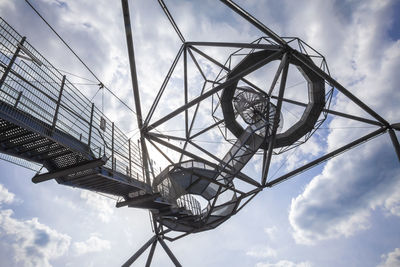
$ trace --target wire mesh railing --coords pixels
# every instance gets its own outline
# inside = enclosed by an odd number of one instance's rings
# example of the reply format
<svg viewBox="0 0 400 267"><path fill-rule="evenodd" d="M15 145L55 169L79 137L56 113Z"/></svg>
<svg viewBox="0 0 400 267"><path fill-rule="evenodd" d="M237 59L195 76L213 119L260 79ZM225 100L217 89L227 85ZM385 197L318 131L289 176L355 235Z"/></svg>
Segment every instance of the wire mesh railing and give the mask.
<svg viewBox="0 0 400 267"><path fill-rule="evenodd" d="M0 100L34 117L46 130L42 135L49 135L56 130L63 132L87 145L87 151L78 151L88 159L105 156L109 159L105 167L125 175L133 179L145 182L139 145L136 141L131 140L87 98L83 95L77 87L72 83L49 62L4 20L0 17Z"/></svg>

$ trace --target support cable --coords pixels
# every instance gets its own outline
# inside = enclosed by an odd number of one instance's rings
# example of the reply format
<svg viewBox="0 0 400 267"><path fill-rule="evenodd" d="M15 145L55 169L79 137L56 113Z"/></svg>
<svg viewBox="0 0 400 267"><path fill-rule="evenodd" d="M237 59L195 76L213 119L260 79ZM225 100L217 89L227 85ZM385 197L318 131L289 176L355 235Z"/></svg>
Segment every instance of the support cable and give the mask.
<svg viewBox="0 0 400 267"><path fill-rule="evenodd" d="M79 56L66 42L57 32L47 21L38 11L29 1L30 0L25 0L25 1L35 12L43 21L63 43L74 55L83 65L93 76L98 82L99 86L103 86L107 90L117 99L127 108L136 115L136 112L131 108L115 94L112 90L102 83L102 82L95 74ZM68 72L64 71L62 72L64 72ZM80 77L78 78L83 78L81 77Z"/></svg>

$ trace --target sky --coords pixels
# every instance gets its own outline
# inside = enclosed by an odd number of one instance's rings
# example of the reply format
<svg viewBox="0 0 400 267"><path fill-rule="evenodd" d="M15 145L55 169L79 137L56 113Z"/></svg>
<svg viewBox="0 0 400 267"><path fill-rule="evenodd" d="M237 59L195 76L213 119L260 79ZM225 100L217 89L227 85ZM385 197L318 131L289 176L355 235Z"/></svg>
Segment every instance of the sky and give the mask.
<svg viewBox="0 0 400 267"><path fill-rule="evenodd" d="M384 134L290 180L263 191L241 211L215 230L191 235L168 245L183 266L386 266L400 266L400 167L388 134ZM125 208L115 209L115 201L91 192L60 186L54 180L37 185L30 182L35 172L0 160L0 266L119 266L152 236L148 211ZM400 2L395 0L333 1L259 1L250 0L236 2L281 36L297 36L325 56L332 76L391 123L399 123L400 79L398 72L400 65ZM120 1L92 0L83 1L36 0L31 2L102 81L130 106L134 107ZM129 1L143 114L146 114L181 44L156 1ZM165 1L187 41L219 41L250 42L264 35L218 1L173 1ZM93 81L94 79L53 34L24 1L0 0L0 15L58 68ZM374 130L368 125L328 115L327 120L305 145L273 158L271 169L276 177ZM104 113L130 136L137 136L135 116L105 91ZM182 100L180 88L182 64L178 64L161 106L155 113L155 119L178 106ZM344 96L335 92L331 105L331 109L370 118ZM222 138L216 130L202 137L204 147L217 155L223 155L230 147L220 142ZM288 84L287 97L302 100L305 84L298 85L299 74L292 67ZM155 266L174 266L158 245L153 262ZM284 128L291 124L301 111L284 105ZM255 157L244 171L253 177L260 176L260 157ZM219 49L205 50L223 63L231 51ZM77 87L90 99L98 89L94 81L92 85ZM190 72L190 88L195 92L200 88L198 74ZM258 72L250 76L262 86L271 73ZM199 124L210 121L209 106L201 110ZM215 75L218 69L202 60L208 75ZM166 163L151 149L152 156L161 168ZM159 131L177 131L182 128L166 124ZM148 254L144 254L133 266L143 266ZM101 92L93 100L97 107L102 105ZM70 74L69 79L77 83L83 80Z"/></svg>

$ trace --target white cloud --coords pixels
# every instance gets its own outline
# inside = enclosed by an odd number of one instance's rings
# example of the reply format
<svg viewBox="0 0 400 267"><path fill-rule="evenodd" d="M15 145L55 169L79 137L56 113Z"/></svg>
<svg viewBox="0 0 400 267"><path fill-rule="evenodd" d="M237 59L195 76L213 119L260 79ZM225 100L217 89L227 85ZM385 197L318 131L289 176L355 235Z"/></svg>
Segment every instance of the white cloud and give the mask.
<svg viewBox="0 0 400 267"><path fill-rule="evenodd" d="M103 222L109 222L114 211L115 207L115 203L113 200L109 199L104 196L86 190L82 190L80 194L80 197L85 200L86 200L86 204L93 210L92 212L98 216Z"/></svg>
<svg viewBox="0 0 400 267"><path fill-rule="evenodd" d="M256 267L311 267L312 265L311 263L307 261L305 262L296 263L286 260L281 260L281 261L274 263L258 263L257 262Z"/></svg>
<svg viewBox="0 0 400 267"><path fill-rule="evenodd" d="M1 183L0 186L0 206L3 203L9 204L15 201L15 194L12 193L7 190L9 189L5 188Z"/></svg>
<svg viewBox="0 0 400 267"><path fill-rule="evenodd" d="M400 248L396 248L395 250L385 255L382 255L384 262L383 262L377 267L396 267L400 266Z"/></svg>
<svg viewBox="0 0 400 267"><path fill-rule="evenodd" d="M271 227L265 227L264 230L264 234L265 232L270 240L275 239L276 235L276 234L278 230L277 226L273 226Z"/></svg>
<svg viewBox="0 0 400 267"><path fill-rule="evenodd" d="M7 246L11 247L14 255L13 255L15 262L24 264L22 266L45 266L43 267L51 266L50 261L63 255L68 251L71 239L68 235L60 233L53 229L39 222L37 218L34 218L30 220L19 220L12 217L13 211L9 209L0 211L0 238L3 244L7 244Z"/></svg>
<svg viewBox="0 0 400 267"><path fill-rule="evenodd" d="M266 258L275 257L277 256L277 252L276 250L266 246L264 247L257 247L247 251L245 255L257 258Z"/></svg>
<svg viewBox="0 0 400 267"><path fill-rule="evenodd" d="M376 208L380 208L392 215L399 215L400 169L388 136L387 135L346 153L326 163L322 173L314 178L306 187L303 193L292 200L289 214L289 218L295 240L300 243L311 244L321 240L350 236L369 227L371 214ZM373 1L366 1L361 5L357 7L349 19L348 25L343 25L343 31L356 32L357 36L352 36L344 40L342 44L336 42L336 46L343 50L343 54L357 62L357 66L352 66L338 57L334 59L333 65L338 67L339 72L334 73L340 77L343 84L350 84L349 89L389 121L398 120L398 103L400 96L397 87L400 82L396 70L400 65L399 41L393 41L383 34L389 27L388 21L384 19L391 7L390 1L384 1L378 5ZM354 128L353 130L331 131L327 139L328 151L331 151L374 130L368 131ZM361 115L365 117L365 114L343 95L339 96L333 105L333 109ZM329 128L357 127L361 125L345 119L335 118L330 122ZM352 48L349 52L346 47Z"/></svg>
<svg viewBox="0 0 400 267"><path fill-rule="evenodd" d="M370 224L369 219L371 212L378 207L383 208L395 216L399 208L397 197L400 186L400 171L397 160L389 150L394 148L388 142L384 142L380 139L356 150L345 154L327 163L321 175L317 176L308 184L303 193L292 200L289 216L290 223L293 228L296 241L300 243L312 244L319 240L350 236L361 230L368 228Z"/></svg>
<svg viewBox="0 0 400 267"><path fill-rule="evenodd" d="M92 233L90 237L90 238L85 241L81 242L74 242L73 244L74 252L78 255L87 254L85 253L100 252L106 250L110 250L111 246L110 241L102 239L96 234Z"/></svg>

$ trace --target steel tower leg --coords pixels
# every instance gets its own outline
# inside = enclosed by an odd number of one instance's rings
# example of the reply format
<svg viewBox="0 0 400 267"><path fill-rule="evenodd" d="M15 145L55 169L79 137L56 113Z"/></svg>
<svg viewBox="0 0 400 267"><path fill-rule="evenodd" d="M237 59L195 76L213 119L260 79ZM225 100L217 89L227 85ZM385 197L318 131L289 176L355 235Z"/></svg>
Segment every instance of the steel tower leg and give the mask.
<svg viewBox="0 0 400 267"><path fill-rule="evenodd" d="M131 266L136 259L152 244L157 241L157 235L154 235L151 239L142 246L137 252L122 265L122 267L127 267Z"/></svg>
<svg viewBox="0 0 400 267"><path fill-rule="evenodd" d="M138 83L134 53L134 49L130 19L128 0L121 0L122 8L123 12L124 22L127 44L130 67L132 85L135 103L135 107L137 119L138 128L140 129L140 141L142 148L142 154L143 164L145 169L146 181L151 186L150 180L150 176L148 162L148 154L144 137L143 136L143 120L140 101L140 97Z"/></svg>
<svg viewBox="0 0 400 267"><path fill-rule="evenodd" d="M158 240L161 245L172 261L175 265L175 266L180 267L182 266L179 262L175 256L166 244L162 238L159 238Z"/></svg>
<svg viewBox="0 0 400 267"><path fill-rule="evenodd" d="M151 263L154 253L156 247L157 241L154 241L152 245L147 259L146 264L145 266L148 267L152 264Z"/></svg>

